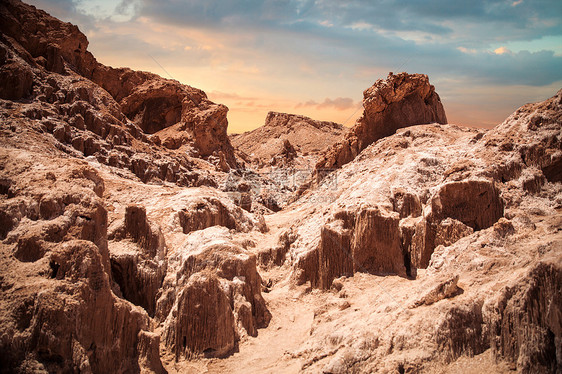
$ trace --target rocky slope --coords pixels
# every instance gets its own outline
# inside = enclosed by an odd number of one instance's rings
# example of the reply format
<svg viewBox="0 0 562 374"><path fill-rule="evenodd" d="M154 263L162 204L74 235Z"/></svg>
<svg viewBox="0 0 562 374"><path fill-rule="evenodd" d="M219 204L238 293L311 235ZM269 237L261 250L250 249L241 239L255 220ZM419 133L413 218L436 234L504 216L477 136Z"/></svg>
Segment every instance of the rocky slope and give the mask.
<svg viewBox="0 0 562 374"><path fill-rule="evenodd" d="M314 167L321 152L341 139L346 130L342 125L331 122L313 120L307 117L298 115L273 112L269 112L265 120L265 124L257 129L240 134L231 135L231 141L236 150L240 151L240 156L252 166L260 170L270 167L276 167L287 168L292 167L304 169Z"/></svg>
<svg viewBox="0 0 562 374"><path fill-rule="evenodd" d="M163 371L160 348L178 357L199 355L218 356L232 352L241 336L256 334L257 328L267 325L270 316L261 294L261 281L256 269L256 258L223 232L224 242L211 242L208 248L175 242L169 236L177 231L182 237L219 224L238 232L265 228L262 221L237 207L226 194L210 189L182 195L180 186L218 186L222 171L238 166L227 133L226 107L210 102L203 91L149 73L111 68L98 63L87 50L87 39L78 29L17 0L0 3L0 56L2 83L0 91L2 193L0 211L2 250L1 273L2 297L1 368L10 371L73 371L110 372ZM158 195L157 191L172 193L174 202L167 198L157 213L168 221L163 231L161 221L152 217L145 197ZM223 317L215 332L207 332L206 321L215 314ZM217 310L192 311L214 299L224 300ZM132 198L131 189L140 194L138 199ZM110 199L113 194L120 195L116 202Z"/></svg>
<svg viewBox="0 0 562 374"><path fill-rule="evenodd" d="M147 73L102 66L86 50L87 40L79 30L25 4L12 0L0 3L0 119L0 372L170 372L258 373L437 372L562 372L562 90L544 102L523 106L496 128L486 131L447 124L443 108L427 76L401 73L379 82L365 92L364 115L349 133L343 134L339 126L281 114L271 114L266 127L234 138L234 144L262 157L263 164L295 167L294 160L319 157L321 133L328 148L316 166L325 173L299 191L282 179L259 174L260 162L241 168L226 132L226 107L210 102L202 91ZM258 146L257 136L272 142L275 135L288 137L279 154Z"/></svg>
<svg viewBox="0 0 562 374"><path fill-rule="evenodd" d="M2 36L0 47L1 74L3 83L0 98L12 100L27 99L28 103L11 115L40 121L45 131L53 134L69 154L91 156L106 164L129 170L143 180L161 179L185 185L208 183L198 180L198 173L191 172L198 161L190 158L202 157L224 170L237 165L226 133L227 123L227 107L210 102L203 91L149 73L133 71L126 68L116 69L102 65L87 51L88 41L76 26L62 22L28 5L15 0L2 2L0 13L3 20L0 29Z"/></svg>
<svg viewBox="0 0 562 374"><path fill-rule="evenodd" d="M558 182L562 152L562 90L547 101L522 107L500 125L488 132L449 125L429 125L409 127L368 147L354 160L337 172L337 190L330 181L306 193L293 207L300 218L291 227L294 238L287 255L295 282L335 292L315 314L311 337L296 354L305 358L307 370L328 372L414 370L429 369L437 362L451 362L464 355L472 356L491 351L494 359L508 361L508 366L522 372L556 372L561 370L560 349L561 284L562 256L562 185ZM397 274L391 281L366 277L376 284L369 287L356 273L382 275ZM331 201L327 205L316 201Z"/></svg>

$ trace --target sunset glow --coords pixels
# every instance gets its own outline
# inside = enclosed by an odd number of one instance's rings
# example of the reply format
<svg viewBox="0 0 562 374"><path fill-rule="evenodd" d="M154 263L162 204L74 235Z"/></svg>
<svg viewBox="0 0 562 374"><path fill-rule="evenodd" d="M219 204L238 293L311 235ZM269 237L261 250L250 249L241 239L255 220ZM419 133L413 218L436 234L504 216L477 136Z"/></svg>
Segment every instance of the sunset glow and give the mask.
<svg viewBox="0 0 562 374"><path fill-rule="evenodd" d="M330 1L280 0L237 2L233 1L180 1L124 0L117 4L113 1L33 0L33 4L64 20L77 24L89 39L91 52L104 64L149 71L203 89L211 99L229 106L229 132L242 132L262 125L268 110L302 114L315 118L352 125L361 112L362 92L379 78L385 78L389 71L428 74L443 102L450 122L464 125L490 127L500 122L515 109L525 103L544 99L555 93L562 85L562 3L557 1L533 2L522 1L453 3L447 1L413 2Z"/></svg>

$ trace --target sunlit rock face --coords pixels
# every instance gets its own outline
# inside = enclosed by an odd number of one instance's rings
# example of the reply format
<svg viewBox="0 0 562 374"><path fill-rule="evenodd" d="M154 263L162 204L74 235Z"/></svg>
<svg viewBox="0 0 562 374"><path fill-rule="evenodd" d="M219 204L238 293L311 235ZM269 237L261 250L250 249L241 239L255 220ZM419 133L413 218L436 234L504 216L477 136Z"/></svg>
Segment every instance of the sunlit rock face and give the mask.
<svg viewBox="0 0 562 374"><path fill-rule="evenodd" d="M446 124L447 120L443 106L435 89L429 82L427 75L402 73L395 75L390 73L386 80L378 80L371 87L364 91L363 105L364 109L363 114L357 121L355 125L343 139L335 144L325 152L316 165L318 169L325 169L338 168L352 160L364 149L377 140L395 133L397 129L414 125L434 123Z"/></svg>

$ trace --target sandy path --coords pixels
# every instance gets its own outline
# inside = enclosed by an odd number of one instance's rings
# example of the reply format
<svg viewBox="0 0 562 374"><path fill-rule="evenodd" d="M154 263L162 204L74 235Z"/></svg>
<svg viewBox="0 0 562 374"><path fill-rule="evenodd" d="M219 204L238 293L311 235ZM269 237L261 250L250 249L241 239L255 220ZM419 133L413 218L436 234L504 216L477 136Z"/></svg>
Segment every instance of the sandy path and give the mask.
<svg viewBox="0 0 562 374"><path fill-rule="evenodd" d="M209 373L234 373L238 372L251 373L298 373L302 364L300 360L292 358L288 353L296 350L309 335L310 329L313 319L313 309L300 299L293 298L294 290L290 290L286 287L274 289L268 294L264 294L273 318L268 327L260 330L256 338L248 338L240 343L239 351L228 358L211 360L207 367Z"/></svg>

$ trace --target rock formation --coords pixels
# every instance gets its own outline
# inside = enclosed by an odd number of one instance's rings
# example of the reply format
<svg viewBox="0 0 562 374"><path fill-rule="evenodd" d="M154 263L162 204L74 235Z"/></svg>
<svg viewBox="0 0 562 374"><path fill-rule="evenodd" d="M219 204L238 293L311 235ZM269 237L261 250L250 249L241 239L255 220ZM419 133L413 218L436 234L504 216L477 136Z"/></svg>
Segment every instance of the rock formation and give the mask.
<svg viewBox="0 0 562 374"><path fill-rule="evenodd" d="M293 278L297 283L309 283L313 287L334 289L360 312L344 313L335 308L326 318L321 312L315 317L313 336L298 354L308 358L311 370L335 371L410 370L429 369L420 358L420 345L434 346L423 354L429 361L442 360L446 366L464 356L490 355L492 362L504 362L507 367L523 372L556 372L560 370L559 335L559 309L561 249L560 223L561 185L556 180L562 121L562 89L552 99L522 107L504 122L488 132L447 125L429 125L409 127L368 147L352 161L337 171L338 191L333 191L322 183L302 195L292 209L311 212L292 227L296 238L289 251L293 264ZM382 257L371 257L378 268L357 267L356 249L358 232L357 217L372 209L389 217L364 226L358 237L364 237L370 254L378 248L377 232L384 233ZM371 293L361 280L353 281L359 274L378 273L385 265L387 270L403 277L402 265L409 276ZM367 344L364 337L374 324L382 324L372 337L377 343ZM331 195L331 203L320 207L314 202ZM410 326L421 336L416 336L395 324ZM421 311L407 314L404 304ZM383 298L373 304L363 302L367 298ZM330 351L333 341L338 341L336 353ZM422 335L427 328L435 332L429 336ZM372 283L380 280L361 275ZM495 286L500 293L488 291ZM423 315L433 321L426 324ZM364 317L368 322L356 322Z"/></svg>
<svg viewBox="0 0 562 374"><path fill-rule="evenodd" d="M427 75L402 73L395 75L390 72L386 80L378 80L371 87L364 91L363 105L364 112L355 125L344 138L336 143L323 154L316 165L316 169L331 169L338 168L352 160L364 149L377 140L395 133L397 129L414 125L434 123L447 123L446 115L438 95L435 91L434 86L430 85Z"/></svg>
<svg viewBox="0 0 562 374"><path fill-rule="evenodd" d="M357 272L369 272L379 274L395 273L405 276L406 272L403 259L399 226L399 220L396 213L385 212L376 208L364 208L357 212L353 211L342 211L336 212L333 218L325 225L321 227L319 243L317 249L308 254L299 266L306 269L305 273L298 273L301 278L296 281L301 283L310 279L312 286L328 289L332 286L332 280L341 276L350 276Z"/></svg>
<svg viewBox="0 0 562 374"><path fill-rule="evenodd" d="M67 147L69 153L79 152L87 156L94 155L100 162L130 170L145 182L156 178L184 185L199 184L197 174L192 172L193 162L184 156L185 151L195 157L213 157L217 160L222 156L231 168L237 165L227 133L227 107L210 102L203 91L145 72L138 72L127 69L116 69L102 65L87 51L88 41L76 26L64 23L33 7L16 0L2 2L0 10L3 21L0 27L3 37L0 47L2 60L2 74L11 85L3 85L1 97L7 99L38 98L32 105L27 105L22 117L42 121L46 131L53 133L57 140ZM154 148L160 145L171 148L174 152L155 152ZM168 154L159 160L152 160L155 153ZM160 135L160 131L174 127ZM177 146L172 139L179 139Z"/></svg>
<svg viewBox="0 0 562 374"><path fill-rule="evenodd" d="M111 270L113 278L118 285L124 298L144 308L150 316L154 316L157 297L166 271L166 249L164 237L157 225L151 225L146 216L146 211L144 207L132 205L126 208L124 220L115 222L114 226L108 236L110 240L110 252Z"/></svg>
<svg viewBox="0 0 562 374"><path fill-rule="evenodd" d="M240 169L226 132L226 107L208 101L203 91L148 73L102 66L87 50L87 39L77 28L15 0L0 3L0 358L1 372L111 372L144 373L268 371L345 372L562 372L562 308L562 90L546 101L525 105L491 131L448 125L437 95L425 75L394 74L365 91L364 114L349 134L339 125L271 112L264 127L232 138L246 166ZM323 147L332 146L318 163L318 179L301 190L283 169L315 164Z"/></svg>
<svg viewBox="0 0 562 374"><path fill-rule="evenodd" d="M187 245L181 248L181 256L172 260L168 277L162 288L163 292L158 302L157 320L164 321L163 341L177 357L192 357L202 353L207 357L222 357L232 352L240 338L240 334L256 336L258 328L266 327L271 317L261 293L261 279L256 269L256 256L229 242L230 237L224 229L209 228L195 232L188 238Z"/></svg>
<svg viewBox="0 0 562 374"><path fill-rule="evenodd" d="M107 371L137 371L141 359L148 365L158 366L158 336L149 335L143 336L144 356L139 356L140 334L150 331L150 320L145 311L112 294L107 237L107 212L100 197L104 190L102 180L95 170L82 163L68 160L54 168L40 163L37 156L24 150L2 148L2 178L12 192L2 196L1 213L4 223L3 232L1 271L3 313L2 318L2 336L0 344L2 367L25 372L33 370L102 372ZM39 173L33 169L39 166L51 171Z"/></svg>
<svg viewBox="0 0 562 374"><path fill-rule="evenodd" d="M274 112L269 112L265 120L265 124L257 129L240 134L231 135L232 144L240 154L242 159L260 169L273 166L282 167L310 168L314 166L321 152L341 138L347 129L336 123L324 121L318 121L299 115Z"/></svg>

